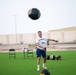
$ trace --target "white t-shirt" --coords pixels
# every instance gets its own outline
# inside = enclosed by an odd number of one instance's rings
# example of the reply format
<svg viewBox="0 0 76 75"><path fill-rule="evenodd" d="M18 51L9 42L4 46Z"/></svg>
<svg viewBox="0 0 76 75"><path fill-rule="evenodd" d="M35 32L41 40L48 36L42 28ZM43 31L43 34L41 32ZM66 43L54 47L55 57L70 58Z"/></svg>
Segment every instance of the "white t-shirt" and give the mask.
<svg viewBox="0 0 76 75"><path fill-rule="evenodd" d="M45 48L47 43L47 39L45 38L40 38L40 37L36 39L36 43L40 43L38 44L43 47L44 48ZM43 48L41 48L37 46L37 48L41 49Z"/></svg>

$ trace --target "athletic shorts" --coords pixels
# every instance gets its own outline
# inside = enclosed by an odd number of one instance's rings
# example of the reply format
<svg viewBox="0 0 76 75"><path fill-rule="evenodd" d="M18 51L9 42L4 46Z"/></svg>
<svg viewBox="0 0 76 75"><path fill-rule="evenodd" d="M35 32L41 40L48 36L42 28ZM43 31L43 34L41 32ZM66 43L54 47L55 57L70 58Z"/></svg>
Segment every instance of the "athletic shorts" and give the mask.
<svg viewBox="0 0 76 75"><path fill-rule="evenodd" d="M37 58L42 56L44 59L46 56L46 51L40 50L42 49L37 48L36 52Z"/></svg>

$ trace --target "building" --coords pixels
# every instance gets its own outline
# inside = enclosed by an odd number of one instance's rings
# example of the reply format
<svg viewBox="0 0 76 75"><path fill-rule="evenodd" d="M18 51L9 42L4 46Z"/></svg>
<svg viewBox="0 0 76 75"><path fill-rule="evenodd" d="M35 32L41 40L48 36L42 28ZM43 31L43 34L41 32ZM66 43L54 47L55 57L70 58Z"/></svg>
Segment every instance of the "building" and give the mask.
<svg viewBox="0 0 76 75"><path fill-rule="evenodd" d="M76 42L76 26L72 27L64 28L61 29L51 30L47 31L50 33L50 38L51 38L59 39L59 42Z"/></svg>
<svg viewBox="0 0 76 75"><path fill-rule="evenodd" d="M43 33L44 38L45 37L48 38L52 38L58 40L60 41L58 42L76 42L76 26L72 27L66 28L61 29L51 30L47 31L49 32ZM17 34L17 40L16 38L16 34L0 35L0 44L34 44L35 42L35 38L36 40L37 34L35 33L28 33L24 34Z"/></svg>

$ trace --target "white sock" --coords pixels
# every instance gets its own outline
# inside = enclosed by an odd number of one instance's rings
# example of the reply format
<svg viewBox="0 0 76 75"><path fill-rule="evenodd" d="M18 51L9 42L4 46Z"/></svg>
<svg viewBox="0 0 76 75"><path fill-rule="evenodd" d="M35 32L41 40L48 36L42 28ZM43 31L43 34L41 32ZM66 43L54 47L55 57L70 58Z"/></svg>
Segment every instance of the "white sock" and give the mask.
<svg viewBox="0 0 76 75"><path fill-rule="evenodd" d="M37 65L37 68L40 69L40 65Z"/></svg>
<svg viewBox="0 0 76 75"><path fill-rule="evenodd" d="M45 63L43 63L43 68L45 65Z"/></svg>

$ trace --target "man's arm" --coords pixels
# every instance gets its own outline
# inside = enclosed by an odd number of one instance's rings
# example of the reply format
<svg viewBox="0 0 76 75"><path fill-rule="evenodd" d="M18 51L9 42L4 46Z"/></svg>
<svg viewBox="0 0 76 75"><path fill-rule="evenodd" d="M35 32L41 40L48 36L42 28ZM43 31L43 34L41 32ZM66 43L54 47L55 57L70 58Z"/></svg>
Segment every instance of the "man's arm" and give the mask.
<svg viewBox="0 0 76 75"><path fill-rule="evenodd" d="M44 49L42 46L41 47L39 43L36 43L36 47L37 46L43 49Z"/></svg>
<svg viewBox="0 0 76 75"><path fill-rule="evenodd" d="M59 40L50 39L46 39L49 41L59 42L57 41Z"/></svg>

